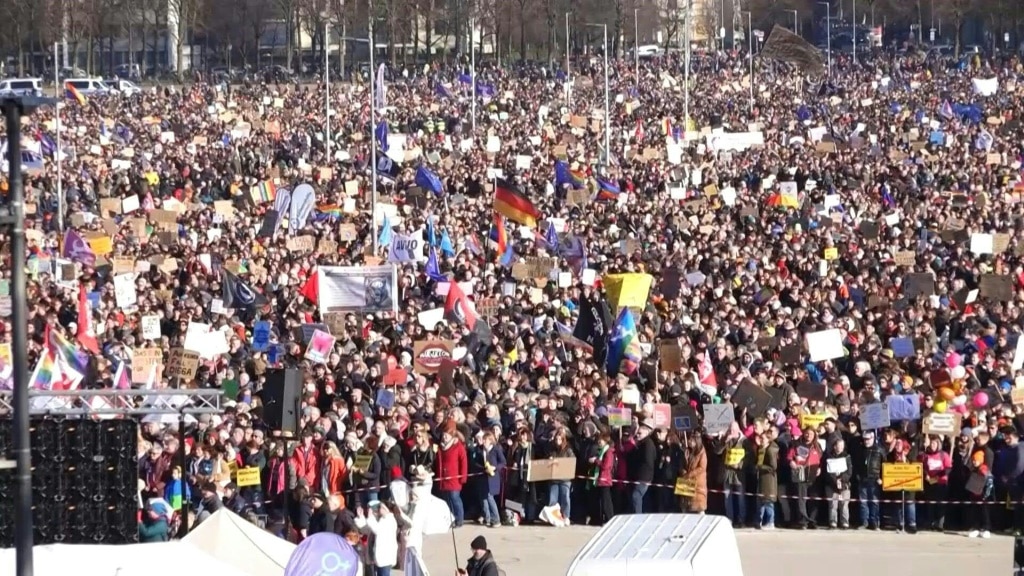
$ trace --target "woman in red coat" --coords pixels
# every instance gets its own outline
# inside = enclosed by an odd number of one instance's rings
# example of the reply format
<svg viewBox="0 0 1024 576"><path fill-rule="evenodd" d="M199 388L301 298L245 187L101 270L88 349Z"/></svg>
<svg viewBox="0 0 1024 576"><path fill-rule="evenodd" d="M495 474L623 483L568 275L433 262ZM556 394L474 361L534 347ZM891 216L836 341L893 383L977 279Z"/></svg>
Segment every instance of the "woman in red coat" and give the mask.
<svg viewBox="0 0 1024 576"><path fill-rule="evenodd" d="M437 485L442 497L446 500L452 513L455 526L460 528L464 522L464 510L461 495L461 490L467 481L468 469L468 459L466 447L456 429L456 423L452 420L448 420L444 426L441 443L436 461L437 471Z"/></svg>
<svg viewBox="0 0 1024 576"><path fill-rule="evenodd" d="M596 454L590 458L591 472L591 491L592 496L590 520L590 524L600 526L612 518L614 512L611 491L615 459L614 449L611 445L611 436L606 431L598 436Z"/></svg>

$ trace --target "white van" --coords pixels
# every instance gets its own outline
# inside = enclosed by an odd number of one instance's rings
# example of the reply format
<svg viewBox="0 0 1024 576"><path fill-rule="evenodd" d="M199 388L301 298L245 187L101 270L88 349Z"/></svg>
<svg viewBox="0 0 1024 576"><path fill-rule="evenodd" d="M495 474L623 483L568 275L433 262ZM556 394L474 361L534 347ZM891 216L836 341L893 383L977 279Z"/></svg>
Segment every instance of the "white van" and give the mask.
<svg viewBox="0 0 1024 576"><path fill-rule="evenodd" d="M744 576L735 535L731 524L726 517L689 514L640 514L615 516L581 549L569 567L566 576L649 576L669 573L673 576Z"/></svg>
<svg viewBox="0 0 1024 576"><path fill-rule="evenodd" d="M38 96L42 94L42 81L38 78L9 78L0 80L0 95L29 96Z"/></svg>
<svg viewBox="0 0 1024 576"><path fill-rule="evenodd" d="M101 78L75 78L65 80L64 85L70 85L77 89L78 92L84 96L102 94L106 94L111 91L109 87Z"/></svg>

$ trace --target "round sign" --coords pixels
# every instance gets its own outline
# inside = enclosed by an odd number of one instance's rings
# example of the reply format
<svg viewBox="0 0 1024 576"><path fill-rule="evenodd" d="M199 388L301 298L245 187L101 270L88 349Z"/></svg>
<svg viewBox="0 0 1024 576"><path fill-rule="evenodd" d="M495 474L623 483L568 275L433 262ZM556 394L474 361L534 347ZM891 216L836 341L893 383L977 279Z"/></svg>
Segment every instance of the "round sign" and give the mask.
<svg viewBox="0 0 1024 576"><path fill-rule="evenodd" d="M428 342L419 352L416 358L416 362L426 370L439 370L444 360L448 360L452 358L451 353L448 347L440 343Z"/></svg>

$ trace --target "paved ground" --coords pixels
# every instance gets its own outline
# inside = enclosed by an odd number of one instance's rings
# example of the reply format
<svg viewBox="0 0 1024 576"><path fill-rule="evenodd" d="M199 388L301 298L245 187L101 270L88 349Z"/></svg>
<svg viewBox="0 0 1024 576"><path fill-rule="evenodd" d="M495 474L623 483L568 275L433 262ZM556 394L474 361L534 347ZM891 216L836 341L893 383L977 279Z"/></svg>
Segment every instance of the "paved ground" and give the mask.
<svg viewBox="0 0 1024 576"><path fill-rule="evenodd" d="M914 536L886 532L779 531L768 533L742 529L737 535L745 576L839 576L941 574L974 574L990 576L1009 575L1012 571L1012 538L997 535L987 540L969 539L961 535L920 533ZM476 535L483 534L507 576L562 576L575 555L597 529L576 526L563 529L533 527L486 529L468 525L456 532L459 564L464 566L470 542ZM454 550L451 535L427 537L425 557L432 576L454 576Z"/></svg>

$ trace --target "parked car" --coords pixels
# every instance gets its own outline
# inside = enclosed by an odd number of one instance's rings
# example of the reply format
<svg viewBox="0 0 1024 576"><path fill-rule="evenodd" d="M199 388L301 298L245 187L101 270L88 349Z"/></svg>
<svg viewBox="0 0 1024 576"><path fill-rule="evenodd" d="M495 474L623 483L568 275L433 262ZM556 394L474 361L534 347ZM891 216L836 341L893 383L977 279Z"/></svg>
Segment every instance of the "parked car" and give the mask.
<svg viewBox="0 0 1024 576"><path fill-rule="evenodd" d="M78 92L84 96L97 95L101 95L109 93L112 89L100 78L72 78L64 81L65 86L70 85L74 87Z"/></svg>
<svg viewBox="0 0 1024 576"><path fill-rule="evenodd" d="M0 80L0 95L25 96L42 96L42 81L38 78L9 78Z"/></svg>

